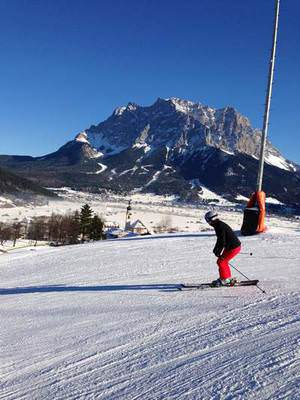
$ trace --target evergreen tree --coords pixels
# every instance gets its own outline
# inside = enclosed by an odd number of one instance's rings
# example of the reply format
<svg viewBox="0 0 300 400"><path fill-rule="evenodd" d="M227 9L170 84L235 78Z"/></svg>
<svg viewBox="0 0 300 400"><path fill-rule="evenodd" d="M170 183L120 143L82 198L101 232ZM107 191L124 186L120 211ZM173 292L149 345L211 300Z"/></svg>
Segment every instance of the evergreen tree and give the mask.
<svg viewBox="0 0 300 400"><path fill-rule="evenodd" d="M86 205L82 206L80 214L80 232L82 236L82 241L86 240L87 237L89 237L91 228L91 225L93 212L91 208L88 204L84 204Z"/></svg>
<svg viewBox="0 0 300 400"><path fill-rule="evenodd" d="M97 215L95 215L92 220L91 222L90 231L90 238L93 240L99 240L103 239L104 235L103 236L104 221Z"/></svg>

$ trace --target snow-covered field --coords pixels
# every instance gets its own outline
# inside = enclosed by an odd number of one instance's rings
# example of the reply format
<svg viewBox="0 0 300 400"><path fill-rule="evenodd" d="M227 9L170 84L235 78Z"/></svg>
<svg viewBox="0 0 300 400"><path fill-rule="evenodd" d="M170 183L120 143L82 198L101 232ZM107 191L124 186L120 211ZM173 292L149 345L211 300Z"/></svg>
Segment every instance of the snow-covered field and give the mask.
<svg viewBox="0 0 300 400"><path fill-rule="evenodd" d="M174 228L178 228L179 230L192 231L198 230L199 226L194 226L203 217L203 210L199 213L195 207L183 206L176 203L175 198L171 196L167 197L137 193L127 197L114 195L107 197L100 195L73 191L67 188L60 193L61 200L50 199L48 203L40 206L28 204L22 207L0 208L0 217L2 222L12 222L14 219L21 220L43 215L49 216L53 213L58 213L62 214L80 209L87 202L94 211L104 217L108 225L118 225L123 228L125 224L125 215L128 204L128 200L132 199L132 220L141 219L147 226L150 230L162 220L166 215L171 216L171 223ZM224 200L221 203L229 206L232 205ZM212 206L219 203L212 202ZM215 196L218 202L217 196Z"/></svg>
<svg viewBox="0 0 300 400"><path fill-rule="evenodd" d="M23 249L0 256L1 286L0 290L1 302L0 399L114 399L181 399L299 399L300 369L300 328L299 305L300 227L295 223L271 219L267 233L242 239L244 253L252 252L253 256L240 254L234 263L250 278L257 278L268 294L263 294L256 287L210 289L203 291L180 292L176 288L179 283L211 280L218 275L214 257L211 252L215 239L212 231L135 238L56 248ZM235 212L232 219L238 221Z"/></svg>
<svg viewBox="0 0 300 400"><path fill-rule="evenodd" d="M78 192L66 188L60 193L62 200L49 200L48 204L40 205L34 205L28 204L21 207L0 208L0 218L1 222L11 222L25 219L29 220L33 217L42 216L49 216L53 213L63 214L78 210L87 202L95 212L103 216L108 226L118 225L123 229L125 224L125 215L128 204L128 199L132 200L132 221L140 219L151 232L167 217L171 227L181 232L194 232L208 229L203 217L206 211L213 208L221 213L224 218L236 229L240 229L242 222L242 207L224 200L214 193L203 188L203 197L207 200L211 199L207 205L195 206L177 203L175 198L171 196L166 197L148 194L137 193L127 197L114 195L107 197L101 195ZM284 219L273 218L267 217L267 224L285 226ZM294 224L299 224L299 220L294 219Z"/></svg>

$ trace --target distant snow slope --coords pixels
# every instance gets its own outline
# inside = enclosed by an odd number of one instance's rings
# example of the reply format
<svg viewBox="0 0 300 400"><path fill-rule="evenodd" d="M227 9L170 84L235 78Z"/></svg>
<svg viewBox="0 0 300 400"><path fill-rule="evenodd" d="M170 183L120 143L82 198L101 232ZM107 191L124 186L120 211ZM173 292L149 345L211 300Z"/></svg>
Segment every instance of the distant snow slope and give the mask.
<svg viewBox="0 0 300 400"><path fill-rule="evenodd" d="M268 292L265 296L256 287L211 289L204 291L179 292L175 286L181 282L207 281L217 276L215 260L211 252L215 239L213 232L147 237L32 251L24 250L9 254L0 255L1 281L0 295L1 299L0 399L115 399L184 399L297 399L299 395L300 352L299 280L300 245L299 231L270 228L269 233L242 239L244 252L253 252L253 256L240 255L234 264L251 278L259 278L262 287Z"/></svg>

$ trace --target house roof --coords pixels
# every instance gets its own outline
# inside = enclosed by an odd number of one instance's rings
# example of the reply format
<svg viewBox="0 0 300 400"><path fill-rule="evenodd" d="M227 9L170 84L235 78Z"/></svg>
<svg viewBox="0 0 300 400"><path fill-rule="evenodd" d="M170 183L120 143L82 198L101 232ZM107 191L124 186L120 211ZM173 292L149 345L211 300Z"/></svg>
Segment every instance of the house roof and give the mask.
<svg viewBox="0 0 300 400"><path fill-rule="evenodd" d="M148 229L143 223L141 220L137 219L137 220L131 223L130 226L132 228L144 228L148 230Z"/></svg>

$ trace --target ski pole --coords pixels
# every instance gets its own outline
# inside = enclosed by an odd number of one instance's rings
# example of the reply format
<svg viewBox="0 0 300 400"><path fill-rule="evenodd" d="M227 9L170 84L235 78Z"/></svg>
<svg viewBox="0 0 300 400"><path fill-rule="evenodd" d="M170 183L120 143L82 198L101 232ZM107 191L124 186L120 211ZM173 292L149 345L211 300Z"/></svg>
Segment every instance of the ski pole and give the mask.
<svg viewBox="0 0 300 400"><path fill-rule="evenodd" d="M248 255L252 256L254 254L251 252L249 253L245 252L241 252L238 254L244 255Z"/></svg>
<svg viewBox="0 0 300 400"><path fill-rule="evenodd" d="M228 263L230 266L231 267L241 274L243 276L248 280L250 280L247 276L238 269L235 267L230 263ZM257 285L259 284L254 285L261 291L265 294L266 294L266 291L264 290L259 286Z"/></svg>

